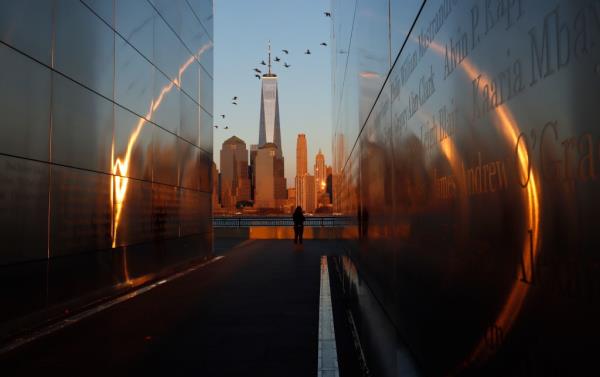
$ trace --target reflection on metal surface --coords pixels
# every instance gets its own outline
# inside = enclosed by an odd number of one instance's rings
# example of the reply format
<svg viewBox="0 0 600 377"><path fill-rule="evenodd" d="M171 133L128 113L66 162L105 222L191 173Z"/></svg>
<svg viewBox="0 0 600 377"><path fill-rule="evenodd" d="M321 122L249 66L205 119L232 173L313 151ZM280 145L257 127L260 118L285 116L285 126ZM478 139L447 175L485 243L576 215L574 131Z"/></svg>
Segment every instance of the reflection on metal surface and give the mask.
<svg viewBox="0 0 600 377"><path fill-rule="evenodd" d="M150 277L179 264L212 254L212 239L209 227L212 147L212 24L202 24L212 17L212 1L197 2L163 2L159 5L144 1L7 1L0 3L0 207L0 234L6 247L0 253L1 276L17 283L18 289L6 286L0 293L9 309L0 314L0 338L6 322L39 311L49 311L67 301L93 295L102 290L140 284Z"/></svg>
<svg viewBox="0 0 600 377"><path fill-rule="evenodd" d="M120 158L113 156L113 179L111 182L111 192L114 196L115 209L112 239L112 246L116 247L121 215L127 191L127 187L129 179L128 174L132 150L144 125L146 124L146 120L151 121L154 114L161 104L166 95L174 88L179 86L183 75L190 65L196 61L196 56L190 56L186 62L179 68L177 78L162 88L158 97L152 100L149 109L144 118L140 118L129 138L125 155ZM207 49L212 48L212 44L206 44L196 55L201 56Z"/></svg>
<svg viewBox="0 0 600 377"><path fill-rule="evenodd" d="M515 279L504 304L497 318L493 321L493 325L505 332L509 332L519 314L528 293L530 286L523 283L522 271L531 271L536 262L539 244L540 220L538 175L532 166L530 156L525 143L526 134L519 128L508 106L503 104L497 107L494 114L499 122L491 122L502 134L507 146L516 146L516 158L520 182L526 182L520 185L525 189L522 195L525 204L523 218L527 219L527 228L522 237L524 241L521 252L521 265L516 266ZM464 162L457 160L459 154L451 136L447 134L441 137L440 148L450 165L455 176L464 173ZM496 85L490 81L480 80L483 74L474 67L469 58L465 57L460 66L471 80L478 80L479 85L486 86ZM475 360L481 361L490 350L487 338L483 337L465 363L468 365ZM428 46L443 59L447 50L433 40ZM466 189L463 183L467 180L463 177L459 180L461 204L465 205Z"/></svg>
<svg viewBox="0 0 600 377"><path fill-rule="evenodd" d="M347 316L347 320L353 330L358 351L363 376L392 376L413 377L421 374L410 351L402 341L393 325L380 306L367 285L359 273L352 259L347 256L333 257L332 267L334 278L339 280Z"/></svg>
<svg viewBox="0 0 600 377"><path fill-rule="evenodd" d="M130 178L154 181L153 177L137 170L132 178L132 160L144 160L140 165L146 170L151 151L145 150L140 157L136 144L147 122L157 122L158 110L171 100L174 104L159 120L175 134L179 134L180 116L179 93L184 81L186 89L192 91L191 97L206 104L212 104L212 41L200 20L205 18L200 12L209 9L197 4L162 4L159 9L167 13L166 18L176 22L171 16L178 13L185 13L187 31L181 25L173 29L154 7L145 3L89 4L81 2L61 2L42 4L20 4L9 2L0 6L0 34L3 71L11 74L5 78L4 102L11 108L6 114L7 127L19 129L0 143L0 153L56 163L66 166L111 174L109 210L113 211L111 229L112 247L130 242L121 238L122 217ZM204 116L200 119L199 114L212 108L202 109L190 100L185 110L199 115L186 120L192 145L212 149L212 143L208 140L212 128ZM110 115L114 106L111 100L117 101L117 112L145 111L144 118L137 118L123 147L115 145L122 136L114 132L114 118ZM173 170L177 169L180 145L175 136L173 141L169 140L168 150L155 154L155 164L159 163L162 155ZM150 97L152 83L160 77L166 82ZM196 181L191 189L204 190L210 186L207 178L202 182ZM209 169L207 160L198 159L197 165L192 170ZM75 195L76 189L73 185L73 191L57 197L70 204L69 194ZM140 103L140 99L130 100L132 95L150 99L150 103ZM147 26L157 24L161 27L148 35ZM182 177L166 182L174 186L181 185ZM193 63L198 73L187 76L187 71ZM136 87L135 93L129 91L142 78L146 82ZM165 70L174 76L169 80L161 75ZM111 25L118 27L123 34L116 34ZM190 54L182 63L184 52ZM104 16L115 20L101 20ZM166 169L157 169L157 175ZM126 129L130 125L118 124ZM165 50L155 51L156 46ZM136 76L136 70L144 72ZM126 88L114 84L126 84ZM29 115L24 109L29 106Z"/></svg>
<svg viewBox="0 0 600 377"><path fill-rule="evenodd" d="M0 356L34 341L68 327L96 314L108 309L116 305L146 293L163 284L176 280L198 269L216 262L224 258L224 256L217 256L207 261L172 275L170 277L158 281L149 285L140 288L134 291L100 304L76 314L68 317L56 323L47 326L23 337L18 338L0 348ZM138 285L128 281L127 285ZM143 284L145 281L139 281L135 283Z"/></svg>
<svg viewBox="0 0 600 377"><path fill-rule="evenodd" d="M390 8L334 0L332 53L334 89L334 211L356 218L359 224L358 238L347 246L374 293L429 375L588 375L594 359L591 349L599 347L600 329L598 325L600 284L596 246L599 241L598 156L598 62L600 58L599 2L590 0L457 1L447 0L411 1L390 0ZM385 37L368 30L375 20L387 20L391 36ZM389 71L380 71L379 57L386 55L385 48L396 58ZM364 17L364 8L373 9L377 14ZM383 40L370 42L368 36L378 36ZM373 71L386 80L374 86L378 79Z"/></svg>
<svg viewBox="0 0 600 377"><path fill-rule="evenodd" d="M321 256L320 267L320 282L319 315L318 346L318 377L339 377L338 361L335 334L329 273L327 260L327 256Z"/></svg>

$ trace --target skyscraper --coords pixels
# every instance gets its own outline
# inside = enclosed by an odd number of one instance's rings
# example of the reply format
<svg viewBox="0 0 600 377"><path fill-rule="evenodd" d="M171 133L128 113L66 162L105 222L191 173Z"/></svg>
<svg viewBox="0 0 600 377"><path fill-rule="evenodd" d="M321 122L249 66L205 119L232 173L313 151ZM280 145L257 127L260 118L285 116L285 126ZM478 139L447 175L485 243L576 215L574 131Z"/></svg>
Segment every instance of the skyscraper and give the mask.
<svg viewBox="0 0 600 377"><path fill-rule="evenodd" d="M325 158L320 148L319 151L315 159L314 172L316 189L317 193L321 193L325 191L326 187L327 171L326 172Z"/></svg>
<svg viewBox="0 0 600 377"><path fill-rule="evenodd" d="M296 205L302 207L305 211L312 212L314 211L316 204L315 176L308 175L307 162L307 143L305 134L299 134L297 138L296 157L297 162L296 167L295 188L296 186Z"/></svg>
<svg viewBox="0 0 600 377"><path fill-rule="evenodd" d="M280 124L279 113L278 94L277 75L271 72L271 48L269 41L268 58L268 73L262 75L261 86L261 103L260 118L259 141L259 148L267 143L273 143L277 145L277 151L278 157L282 157L282 150Z"/></svg>
<svg viewBox="0 0 600 377"><path fill-rule="evenodd" d="M283 165L282 158L278 157L277 151L278 147L273 143L267 143L259 148L255 160L256 172L255 205L256 208L268 208L272 209L277 208L284 204L287 194L285 187L285 179L283 176Z"/></svg>
<svg viewBox="0 0 600 377"><path fill-rule="evenodd" d="M256 144L251 144L250 149L250 172L251 188L250 197L251 195L251 200L255 201L256 174L256 166L255 162L258 151L258 145Z"/></svg>
<svg viewBox="0 0 600 377"><path fill-rule="evenodd" d="M296 153L296 176L302 176L308 173L307 168L307 144L305 134L298 134L297 140Z"/></svg>
<svg viewBox="0 0 600 377"><path fill-rule="evenodd" d="M295 182L296 190L296 206L301 206L304 211L313 213L317 204L317 200L315 186L315 177L311 175L305 174L301 176L296 176Z"/></svg>
<svg viewBox="0 0 600 377"><path fill-rule="evenodd" d="M261 87L261 102L258 149L255 162L254 197L257 207L264 207L273 208L278 207L287 196L286 185L286 180L284 174L284 160L282 151L278 97L277 75L271 72L271 47L269 41L268 54L268 73L262 74ZM272 198L270 193L266 196L265 192L267 186L270 188L266 191L270 191L272 185ZM261 167L259 167L259 158L261 155ZM266 179L266 182L261 182L261 179Z"/></svg>
<svg viewBox="0 0 600 377"><path fill-rule="evenodd" d="M224 142L220 154L220 165L222 180L221 203L223 207L230 208L234 207L238 201L243 201L250 200L250 181L248 177L248 153L245 142L236 136L233 136Z"/></svg>

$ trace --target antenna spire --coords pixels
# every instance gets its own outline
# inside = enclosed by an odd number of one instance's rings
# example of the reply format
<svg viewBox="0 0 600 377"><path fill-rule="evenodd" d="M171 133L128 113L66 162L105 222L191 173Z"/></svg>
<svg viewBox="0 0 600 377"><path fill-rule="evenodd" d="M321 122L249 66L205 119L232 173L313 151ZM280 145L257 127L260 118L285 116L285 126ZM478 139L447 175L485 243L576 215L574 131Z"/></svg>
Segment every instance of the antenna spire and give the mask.
<svg viewBox="0 0 600 377"><path fill-rule="evenodd" d="M271 74L271 43L269 39L268 44L268 72L270 76Z"/></svg>

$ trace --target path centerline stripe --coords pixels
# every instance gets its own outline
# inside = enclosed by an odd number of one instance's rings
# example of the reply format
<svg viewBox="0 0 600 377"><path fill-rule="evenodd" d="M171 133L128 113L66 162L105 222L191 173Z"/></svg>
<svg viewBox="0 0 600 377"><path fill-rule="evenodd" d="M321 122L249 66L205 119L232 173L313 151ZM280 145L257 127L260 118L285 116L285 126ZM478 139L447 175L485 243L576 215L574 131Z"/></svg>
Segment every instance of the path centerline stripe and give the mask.
<svg viewBox="0 0 600 377"><path fill-rule="evenodd" d="M338 361L333 318L331 295L327 257L321 255L320 272L320 290L319 313L318 359L318 366L317 377L328 377L330 376L339 377Z"/></svg>

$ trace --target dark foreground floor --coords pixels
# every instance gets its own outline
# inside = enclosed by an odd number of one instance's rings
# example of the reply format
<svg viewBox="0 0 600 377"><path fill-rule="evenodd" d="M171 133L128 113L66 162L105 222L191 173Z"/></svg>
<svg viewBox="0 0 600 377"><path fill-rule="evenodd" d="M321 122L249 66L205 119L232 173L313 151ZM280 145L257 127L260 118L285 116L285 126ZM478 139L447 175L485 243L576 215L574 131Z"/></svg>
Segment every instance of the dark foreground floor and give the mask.
<svg viewBox="0 0 600 377"><path fill-rule="evenodd" d="M146 375L261 376L315 376L317 371L319 282L320 256L340 254L333 241L308 240L302 249L296 249L290 240L268 240L264 241L247 241L237 245L217 242L215 249L224 258L97 314L18 349L0 358L0 374L4 376L51 374L58 375Z"/></svg>

